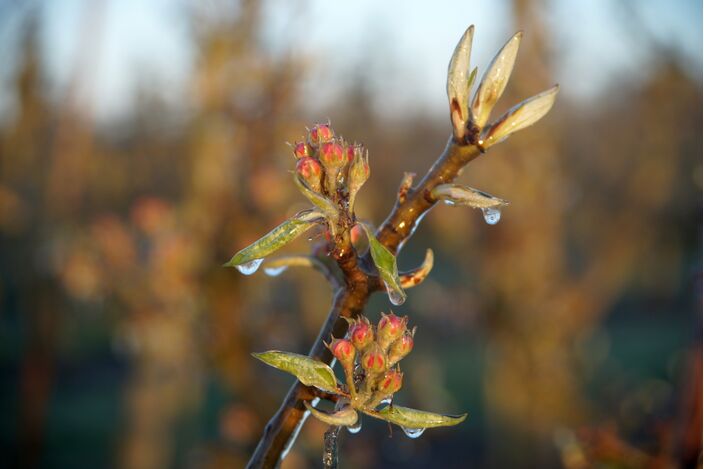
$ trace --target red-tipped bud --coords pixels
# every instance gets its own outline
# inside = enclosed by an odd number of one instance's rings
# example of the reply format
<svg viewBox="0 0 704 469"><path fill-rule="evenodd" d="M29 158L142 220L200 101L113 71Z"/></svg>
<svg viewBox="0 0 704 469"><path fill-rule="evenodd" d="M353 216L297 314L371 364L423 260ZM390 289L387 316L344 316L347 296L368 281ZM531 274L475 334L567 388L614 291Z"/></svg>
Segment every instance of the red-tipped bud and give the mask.
<svg viewBox="0 0 704 469"><path fill-rule="evenodd" d="M391 367L402 359L412 351L414 343L413 337L415 332L415 327L412 331L406 330L402 336L391 344L388 354L389 364Z"/></svg>
<svg viewBox="0 0 704 469"><path fill-rule="evenodd" d="M355 245L356 245L362 242L365 238L365 234L363 229L361 225L357 224L352 227L350 231L350 236L351 242Z"/></svg>
<svg viewBox="0 0 704 469"><path fill-rule="evenodd" d="M328 346L334 357L344 365L349 365L353 364L355 359L356 351L353 345L349 340L343 339L333 339Z"/></svg>
<svg viewBox="0 0 704 469"><path fill-rule="evenodd" d="M327 170L332 169L337 169L344 165L345 162L344 151L341 145L335 142L327 142L322 144L319 155L320 160Z"/></svg>
<svg viewBox="0 0 704 469"><path fill-rule="evenodd" d="M371 325L367 319L363 317L359 320L354 322L350 327L348 332L351 341L357 350L364 350L374 339L374 333Z"/></svg>
<svg viewBox="0 0 704 469"><path fill-rule="evenodd" d="M323 143L331 141L334 137L334 133L332 129L329 125L325 124L317 124L310 130L309 135L309 141L312 146L317 146Z"/></svg>
<svg viewBox="0 0 704 469"><path fill-rule="evenodd" d="M379 383L378 388L384 395L390 395L395 393L401 389L403 380L403 375L400 371L394 370L390 370L385 373L385 375Z"/></svg>
<svg viewBox="0 0 704 469"><path fill-rule="evenodd" d="M321 192L321 182L323 169L320 163L316 159L309 157L305 157L298 160L296 167L296 172L308 185L314 192Z"/></svg>
<svg viewBox="0 0 704 469"><path fill-rule="evenodd" d="M382 313L382 317L377 326L377 340L379 344L384 350L392 343L401 337L406 330L406 325L409 318L405 317L401 318L392 313L386 315Z"/></svg>
<svg viewBox="0 0 704 469"><path fill-rule="evenodd" d="M304 142L296 142L293 148L294 155L297 159L301 159L307 157L311 157L313 152L311 146Z"/></svg>
<svg viewBox="0 0 704 469"><path fill-rule="evenodd" d="M345 150L345 154L349 163L352 163L355 157L355 150L357 146L355 145L348 145Z"/></svg>
<svg viewBox="0 0 704 469"><path fill-rule="evenodd" d="M372 344L372 345L363 356L361 362L362 367L368 372L374 374L383 372L386 368L387 359L382 349L376 344Z"/></svg>

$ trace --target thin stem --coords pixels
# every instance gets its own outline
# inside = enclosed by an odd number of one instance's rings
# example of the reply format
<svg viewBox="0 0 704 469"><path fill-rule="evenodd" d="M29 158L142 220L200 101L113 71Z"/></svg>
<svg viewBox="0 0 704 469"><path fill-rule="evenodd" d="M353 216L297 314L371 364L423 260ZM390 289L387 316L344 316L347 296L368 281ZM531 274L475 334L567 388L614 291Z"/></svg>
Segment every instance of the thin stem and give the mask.
<svg viewBox="0 0 704 469"><path fill-rule="evenodd" d="M325 469L337 469L338 465L338 438L340 430L340 426L330 426L324 435L323 467Z"/></svg>
<svg viewBox="0 0 704 469"><path fill-rule="evenodd" d="M412 234L419 220L436 203L429 196L431 190L438 185L452 182L466 164L481 154L480 149L472 144L458 143L451 137L443 152L425 176L415 188L410 189L403 199L397 201L392 211L377 232L377 238L395 254ZM345 285L336 290L332 307L308 356L329 364L332 360L332 356L324 345L323 340L329 338L331 333L338 338L346 333L348 325L346 321L337 321L341 317L355 318L361 314L371 294L383 288L383 284L377 277L368 275L361 269L349 239L348 229L343 231L344 235L332 253L345 278ZM297 433L308 414L303 404L305 397L310 395L308 388L296 381L289 391L278 411L267 424L258 445L246 468L275 468L293 442ZM361 264L371 265L367 258Z"/></svg>

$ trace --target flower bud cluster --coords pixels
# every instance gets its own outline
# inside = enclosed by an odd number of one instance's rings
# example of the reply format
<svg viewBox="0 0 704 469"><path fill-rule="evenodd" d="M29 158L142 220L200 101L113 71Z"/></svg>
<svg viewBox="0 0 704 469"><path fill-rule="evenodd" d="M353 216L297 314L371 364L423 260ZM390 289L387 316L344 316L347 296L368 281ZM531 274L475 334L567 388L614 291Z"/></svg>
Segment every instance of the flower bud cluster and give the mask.
<svg viewBox="0 0 704 469"><path fill-rule="evenodd" d="M407 326L408 318L397 316L393 313L383 314L376 326L372 325L366 317L362 316L355 320L351 320L346 338L332 340L327 346L342 366L352 402L358 406L374 407L402 388L403 375L397 364L412 351L415 329L409 330Z"/></svg>
<svg viewBox="0 0 704 469"><path fill-rule="evenodd" d="M294 144L292 150L297 161L296 170L297 177L302 181L314 192L323 196L337 205L341 202L351 213L356 194L369 177L368 153L361 145L348 143L336 136L330 124L317 124L309 131L305 139Z"/></svg>

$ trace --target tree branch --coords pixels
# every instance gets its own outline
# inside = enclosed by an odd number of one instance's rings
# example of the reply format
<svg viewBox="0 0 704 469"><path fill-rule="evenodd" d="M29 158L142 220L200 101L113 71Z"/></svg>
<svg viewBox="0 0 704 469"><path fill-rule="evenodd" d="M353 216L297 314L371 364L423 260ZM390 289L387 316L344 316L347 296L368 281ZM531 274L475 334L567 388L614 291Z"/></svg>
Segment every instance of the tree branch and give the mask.
<svg viewBox="0 0 704 469"><path fill-rule="evenodd" d="M442 154L417 186L405 191L377 232L377 238L393 252L397 253L412 234L422 217L436 202L430 198L430 192L436 185L452 182L466 164L481 154L480 149L475 145L458 143L451 136ZM343 337L348 327L347 321L337 321L341 317L354 318L361 314L371 293L380 289L381 283L377 277L362 270L349 239L349 229L344 229L341 238L336 240L333 256L345 276L345 286L336 290L330 311L308 356L330 364L333 357L322 342L332 334L337 337ZM314 396L309 388L296 381L289 391L278 411L267 424L258 445L246 468L274 468L286 454L307 416L303 401ZM360 265L370 265L369 259L364 258Z"/></svg>

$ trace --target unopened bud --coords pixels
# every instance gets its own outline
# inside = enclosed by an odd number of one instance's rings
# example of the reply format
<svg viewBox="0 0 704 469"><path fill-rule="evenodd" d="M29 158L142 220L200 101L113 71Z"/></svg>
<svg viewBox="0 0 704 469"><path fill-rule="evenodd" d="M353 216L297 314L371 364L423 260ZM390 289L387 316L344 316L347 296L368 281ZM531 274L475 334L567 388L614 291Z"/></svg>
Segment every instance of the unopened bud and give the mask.
<svg viewBox="0 0 704 469"><path fill-rule="evenodd" d="M406 330L406 325L408 320L407 316L402 318L397 316L393 313L387 315L382 313L382 317L377 326L377 341L382 348L382 349L386 350L389 345L401 337Z"/></svg>
<svg viewBox="0 0 704 469"><path fill-rule="evenodd" d="M413 337L415 332L415 327L412 331L406 330L403 335L391 344L388 354L389 366L392 366L397 363L412 351L414 343Z"/></svg>
<svg viewBox="0 0 704 469"><path fill-rule="evenodd" d="M322 166L316 159L309 157L304 157L299 159L296 166L296 171L300 178L304 180L313 191L317 192L321 192Z"/></svg>
<svg viewBox="0 0 704 469"><path fill-rule="evenodd" d="M296 142L293 148L294 155L297 159L301 159L307 157L311 157L313 152L311 146L304 142Z"/></svg>
<svg viewBox="0 0 704 469"><path fill-rule="evenodd" d="M337 172L335 171L343 166L345 162L344 151L341 145L335 142L326 142L321 145L319 156L321 162L327 171Z"/></svg>
<svg viewBox="0 0 704 469"><path fill-rule="evenodd" d="M367 318L363 317L351 324L348 332L351 341L357 350L364 350L374 339L374 333L372 327Z"/></svg>
<svg viewBox="0 0 704 469"><path fill-rule="evenodd" d="M361 365L367 372L375 374L383 372L386 368L386 357L382 349L377 344L373 344L362 357Z"/></svg>
<svg viewBox="0 0 704 469"><path fill-rule="evenodd" d="M379 383L378 388L384 395L390 395L395 393L401 389L403 380L403 375L400 371L394 370L388 370L384 375L384 376Z"/></svg>
<svg viewBox="0 0 704 469"><path fill-rule="evenodd" d="M356 351L353 345L349 340L345 339L333 339L329 345L326 345L332 353L334 357L338 360L344 365L349 365L353 364L355 359Z"/></svg>
<svg viewBox="0 0 704 469"><path fill-rule="evenodd" d="M315 147L320 145L323 143L331 141L334 137L334 133L331 127L327 124L317 124L310 130L309 135L309 141L311 145Z"/></svg>
<svg viewBox="0 0 704 469"><path fill-rule="evenodd" d="M368 156L364 153L364 149L360 146L354 146L354 158L351 163L349 168L347 180L350 196L350 209L352 209L356 195L359 190L369 178L370 174L370 170L368 160Z"/></svg>

